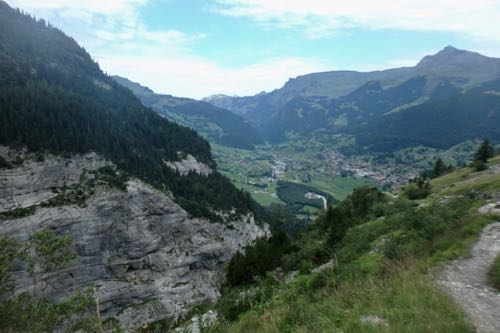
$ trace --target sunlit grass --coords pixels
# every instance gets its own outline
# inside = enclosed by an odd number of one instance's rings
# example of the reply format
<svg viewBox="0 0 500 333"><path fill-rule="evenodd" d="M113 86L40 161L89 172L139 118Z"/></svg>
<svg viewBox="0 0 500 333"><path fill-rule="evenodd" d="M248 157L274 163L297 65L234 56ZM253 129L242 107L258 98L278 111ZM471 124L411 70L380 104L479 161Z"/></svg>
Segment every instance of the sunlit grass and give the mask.
<svg viewBox="0 0 500 333"><path fill-rule="evenodd" d="M493 263L489 272L489 278L491 285L495 288L500 292L500 253L495 259Z"/></svg>
<svg viewBox="0 0 500 333"><path fill-rule="evenodd" d="M414 263L407 263L400 266L393 266L382 276L360 278L336 285L334 275L326 273L301 277L279 291L265 304L244 314L239 320L228 325L222 325L214 328L213 332L259 332L270 333L293 332L406 332L410 333L435 332L474 332L450 297L434 286L429 276L421 273L422 267ZM362 318L367 316L377 316L385 322L381 324L363 323Z"/></svg>
<svg viewBox="0 0 500 333"><path fill-rule="evenodd" d="M435 286L432 274L439 265L457 257L467 255L482 229L494 220L491 216L484 216L477 213L478 208L485 203L483 192L491 193L500 190L500 174L497 170L500 157L496 157L488 162L489 170L477 173L473 168L465 167L431 181L433 195L419 202L414 202L414 206L424 207L455 199L445 197L464 197L464 211L443 230L429 238L411 238L421 250L401 261L387 260L383 255L369 250L391 235L398 235L409 230L398 230L398 225L388 216L368 222L353 229L349 241L367 246L346 246L336 252L339 256L353 258L343 262L347 266L333 271L301 275L288 284L265 285L269 282L259 282L251 287L261 291L266 288L270 290L267 296L254 302L230 322L223 322L212 328L209 332L261 332L265 333L292 332L420 332L474 332L458 305L445 293ZM310 185L330 193L341 199L345 197L356 187L370 180L314 175ZM490 278L491 284L500 288L500 258L491 269ZM377 316L382 323L366 323L361 319L367 316ZM264 201L267 194L261 193Z"/></svg>
<svg viewBox="0 0 500 333"><path fill-rule="evenodd" d="M476 172L472 167L465 167L449 174L433 180L431 182L433 192L443 195L454 195L465 194L472 190L489 192L497 190L500 186L500 173L494 167L500 164L500 156L497 156L488 162L489 169L481 172Z"/></svg>

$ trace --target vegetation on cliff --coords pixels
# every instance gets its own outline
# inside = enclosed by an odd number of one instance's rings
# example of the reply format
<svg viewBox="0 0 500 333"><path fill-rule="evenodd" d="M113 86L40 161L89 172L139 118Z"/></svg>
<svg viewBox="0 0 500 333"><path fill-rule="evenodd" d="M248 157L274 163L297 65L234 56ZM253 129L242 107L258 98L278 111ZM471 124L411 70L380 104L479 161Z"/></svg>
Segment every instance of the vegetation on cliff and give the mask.
<svg viewBox="0 0 500 333"><path fill-rule="evenodd" d="M47 291L52 281L53 273L68 266L74 258L70 237L56 234L50 230L41 230L31 235L24 243L0 235L0 296L2 296L0 303L0 331L5 332L52 332L57 329L62 329L69 331L97 332L98 326L98 320L95 314L95 302L91 289L78 291L73 295L69 295L65 300L55 303L48 297ZM25 292L6 298L14 289L15 283L11 271L18 265L26 266L33 285L32 293Z"/></svg>

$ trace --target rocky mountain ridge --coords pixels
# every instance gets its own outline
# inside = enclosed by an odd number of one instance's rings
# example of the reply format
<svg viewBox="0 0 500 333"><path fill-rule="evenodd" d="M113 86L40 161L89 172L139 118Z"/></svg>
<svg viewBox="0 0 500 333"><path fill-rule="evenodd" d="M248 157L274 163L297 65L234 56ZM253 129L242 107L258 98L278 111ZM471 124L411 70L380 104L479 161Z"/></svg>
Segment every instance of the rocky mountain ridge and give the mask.
<svg viewBox="0 0 500 333"><path fill-rule="evenodd" d="M353 142L344 153L361 154L367 150L390 153L398 149L416 146L420 144L435 148L448 148L463 141L481 138L487 132L489 137L496 142L500 139L500 132L487 128L481 130L474 128L493 123L499 114L494 94L484 96L483 91L497 91L500 77L500 60L449 46L435 54L424 57L416 66L369 72L336 71L303 75L290 80L281 88L265 94L243 97L225 97L221 96L205 99L215 105L223 106L246 118L254 124L263 138L271 143L283 143L290 137L308 140L321 140L326 144L334 145L346 141ZM443 118L467 126L463 131L426 120L430 113L432 117ZM457 100L468 99L472 104L461 102L457 112ZM419 118L419 121L404 121L411 118ZM439 136L443 136L447 139L440 143ZM390 135L385 132L386 128L390 128ZM432 137L427 139L428 131ZM441 133L436 137L435 132Z"/></svg>
<svg viewBox="0 0 500 333"><path fill-rule="evenodd" d="M249 119L259 116L251 113L257 112L260 108L265 106L276 109L280 108L295 97L316 97L321 96L331 98L336 98L348 95L363 85L371 81L379 81L384 89L396 86L412 78L423 76L429 76L434 78L429 81L427 90L429 94L436 85L436 81L454 81L460 87L469 88L479 83L497 79L500 75L500 59L485 56L475 52L460 50L451 46L447 46L435 54L426 56L416 65L412 67L391 68L391 69L366 72L343 70L313 73L291 78L280 88L268 93L260 93L253 96L233 96L215 95L203 99L209 102L228 109ZM267 110L270 116L273 110Z"/></svg>

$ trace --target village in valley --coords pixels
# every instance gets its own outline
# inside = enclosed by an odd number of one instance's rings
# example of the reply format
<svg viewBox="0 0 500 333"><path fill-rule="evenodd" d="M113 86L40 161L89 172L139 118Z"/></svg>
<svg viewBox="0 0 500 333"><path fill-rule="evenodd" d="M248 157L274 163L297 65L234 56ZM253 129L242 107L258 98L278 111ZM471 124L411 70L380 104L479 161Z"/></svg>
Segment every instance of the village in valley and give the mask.
<svg viewBox="0 0 500 333"><path fill-rule="evenodd" d="M318 191L305 190L304 195L321 197L320 192L326 192L337 200L343 200L355 187L366 184L375 185L383 189L395 188L405 183L409 180L419 175L423 168L419 166L402 166L401 164L381 163L372 158L360 156L349 157L333 149L315 153L311 151L297 152L287 147L280 149L275 146L260 147L255 150L244 150L212 145L213 150L219 169L239 187L246 190L261 204L267 206L273 203L279 204L283 202L278 195L277 186L280 181L291 182L306 185Z"/></svg>

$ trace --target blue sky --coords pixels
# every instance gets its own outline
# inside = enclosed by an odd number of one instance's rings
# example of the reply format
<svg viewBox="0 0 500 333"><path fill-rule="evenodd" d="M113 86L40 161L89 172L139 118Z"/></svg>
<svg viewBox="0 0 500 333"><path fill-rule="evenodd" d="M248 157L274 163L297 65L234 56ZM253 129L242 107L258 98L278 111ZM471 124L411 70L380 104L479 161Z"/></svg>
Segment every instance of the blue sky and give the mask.
<svg viewBox="0 0 500 333"><path fill-rule="evenodd" d="M365 71L413 65L425 55L435 53L447 45L479 52L491 56L500 56L500 30L496 27L500 19L500 0L461 1L457 0L306 0L110 0L106 1L88 0L7 0L11 6L18 7L38 17L45 18L74 38L92 54L106 72L127 77L162 93L198 98L217 93L247 95L279 88L291 77L312 72L345 69Z"/></svg>

